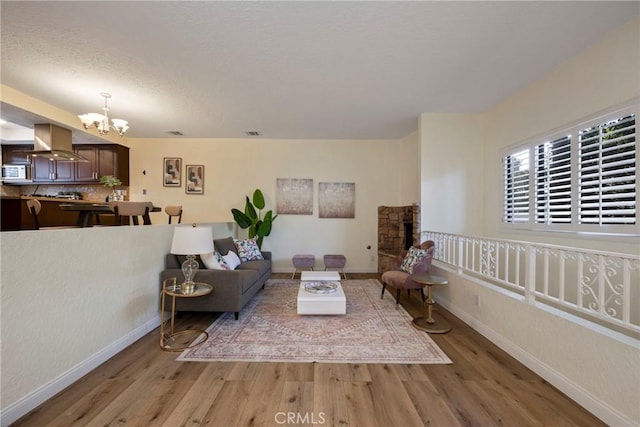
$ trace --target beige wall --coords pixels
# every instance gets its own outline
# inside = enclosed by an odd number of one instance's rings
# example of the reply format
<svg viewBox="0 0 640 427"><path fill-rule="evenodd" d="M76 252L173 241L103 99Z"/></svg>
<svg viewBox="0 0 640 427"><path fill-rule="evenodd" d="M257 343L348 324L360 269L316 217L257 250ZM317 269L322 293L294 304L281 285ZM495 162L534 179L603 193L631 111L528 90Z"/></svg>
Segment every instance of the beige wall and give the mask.
<svg viewBox="0 0 640 427"><path fill-rule="evenodd" d="M420 118L421 198L422 202L421 223L422 230L429 230L459 234L483 235L483 219L482 210L484 193L483 150L484 122L482 114L453 114L423 113Z"/></svg>
<svg viewBox="0 0 640 427"><path fill-rule="evenodd" d="M553 71L487 112L484 167L486 172L484 213L486 234L507 239L542 241L555 244L629 253L639 253L637 238L632 240L617 240L600 237L572 237L549 233L543 235L531 233L526 234L510 232L501 225L502 205L502 166L500 162L506 148L523 142L536 136L540 136L594 114L635 98L636 105L640 94L640 21L635 18L601 41L569 60Z"/></svg>
<svg viewBox="0 0 640 427"><path fill-rule="evenodd" d="M380 140L275 140L252 139L139 139L131 140L131 175L130 200L149 200L160 207L169 204L183 204L183 222L209 222L232 221L231 208L243 209L245 195L250 195L255 188L261 188L265 196L268 209L276 209L276 178L301 178L314 179L314 202L313 215L280 215L274 223L272 234L265 239L263 249L272 251L274 259L273 269L277 272L292 271L291 257L296 253L316 254L316 266L322 268L322 254L341 253L347 255L347 270L357 272L377 272L377 206L400 204L404 196L412 201L418 200L414 189L405 191L408 196L401 195L398 165L402 168L404 177L417 176L417 162L411 162L410 150L418 147L414 138L406 141ZM355 219L322 219L318 217L318 182L354 182L356 190ZM163 157L182 157L183 165L200 164L205 166L205 195L186 195L184 188L162 187L162 173ZM167 221L165 214L155 214L154 223ZM143 188L147 194L142 196Z"/></svg>
<svg viewBox="0 0 640 427"><path fill-rule="evenodd" d="M69 381L79 379L76 375L94 367L92 361L100 362L101 355L119 351L157 326L159 309L159 289L158 278L164 262L163 255L169 248L172 230L169 226L156 227L97 227L89 229L69 229L34 231L4 232L0 237L2 301L1 314L2 425L7 425L7 419L24 414L23 408L29 410L48 397L47 393L56 392ZM33 268L36 259L38 268Z"/></svg>

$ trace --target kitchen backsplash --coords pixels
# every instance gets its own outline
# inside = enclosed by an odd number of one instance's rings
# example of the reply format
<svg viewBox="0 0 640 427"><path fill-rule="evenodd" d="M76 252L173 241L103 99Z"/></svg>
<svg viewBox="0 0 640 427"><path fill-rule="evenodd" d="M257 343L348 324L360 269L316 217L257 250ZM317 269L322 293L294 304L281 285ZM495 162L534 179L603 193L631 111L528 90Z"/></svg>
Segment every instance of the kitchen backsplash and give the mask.
<svg viewBox="0 0 640 427"><path fill-rule="evenodd" d="M113 192L109 189L100 185L88 185L84 186L80 185L52 185L48 184L44 185L0 185L0 195L5 196L30 196L35 194L43 196L55 196L62 193L68 193L72 192L81 194L83 200L100 202L104 202L107 196ZM124 189L128 192L128 186ZM125 200L129 199L127 194Z"/></svg>

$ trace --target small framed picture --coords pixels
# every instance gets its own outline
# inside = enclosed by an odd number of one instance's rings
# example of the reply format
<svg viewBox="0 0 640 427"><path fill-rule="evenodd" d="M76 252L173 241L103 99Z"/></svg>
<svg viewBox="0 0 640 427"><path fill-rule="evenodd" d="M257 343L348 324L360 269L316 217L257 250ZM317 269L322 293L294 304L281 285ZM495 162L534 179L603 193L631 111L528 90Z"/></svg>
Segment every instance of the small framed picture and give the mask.
<svg viewBox="0 0 640 427"><path fill-rule="evenodd" d="M182 159L180 158L164 158L163 161L164 165L163 180L163 185L166 187L182 187L181 177L182 177L181 173Z"/></svg>
<svg viewBox="0 0 640 427"><path fill-rule="evenodd" d="M186 185L185 190L186 194L204 194L204 165L186 165Z"/></svg>

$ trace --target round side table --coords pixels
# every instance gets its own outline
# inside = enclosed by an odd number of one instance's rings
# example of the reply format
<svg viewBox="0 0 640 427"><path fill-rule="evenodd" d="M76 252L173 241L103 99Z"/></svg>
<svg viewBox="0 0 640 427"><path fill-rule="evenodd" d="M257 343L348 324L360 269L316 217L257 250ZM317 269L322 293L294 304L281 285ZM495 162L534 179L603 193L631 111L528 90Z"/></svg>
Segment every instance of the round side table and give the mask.
<svg viewBox="0 0 640 427"><path fill-rule="evenodd" d="M160 349L167 351L181 351L199 346L208 339L208 333L201 329L187 329L179 331L174 331L175 310L176 298L190 298L203 296L212 292L214 288L210 285L205 283L194 282L192 286L182 288L182 284L176 284L176 277L163 280L163 286L161 294L161 312L160 341ZM165 322L164 317L166 296L172 296L172 303L170 321L170 331L165 334ZM193 336L192 340L199 336L203 338L186 345L177 345L175 339L180 336Z"/></svg>
<svg viewBox="0 0 640 427"><path fill-rule="evenodd" d="M433 306L435 302L432 297L432 287L446 285L448 284L448 280L442 277L431 275L413 275L409 278L417 283L426 285L427 289L427 298L425 304L425 316L415 318L412 323L414 327L429 333L445 333L451 330L450 324L444 319L433 312Z"/></svg>

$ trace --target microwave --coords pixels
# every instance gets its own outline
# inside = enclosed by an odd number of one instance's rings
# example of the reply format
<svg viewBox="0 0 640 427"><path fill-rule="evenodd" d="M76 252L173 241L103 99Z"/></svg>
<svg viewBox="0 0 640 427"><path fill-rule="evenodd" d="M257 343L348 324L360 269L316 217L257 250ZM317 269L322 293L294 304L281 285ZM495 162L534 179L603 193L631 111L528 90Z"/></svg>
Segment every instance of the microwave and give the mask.
<svg viewBox="0 0 640 427"><path fill-rule="evenodd" d="M2 181L31 181L31 165L27 164L6 164L2 166Z"/></svg>

